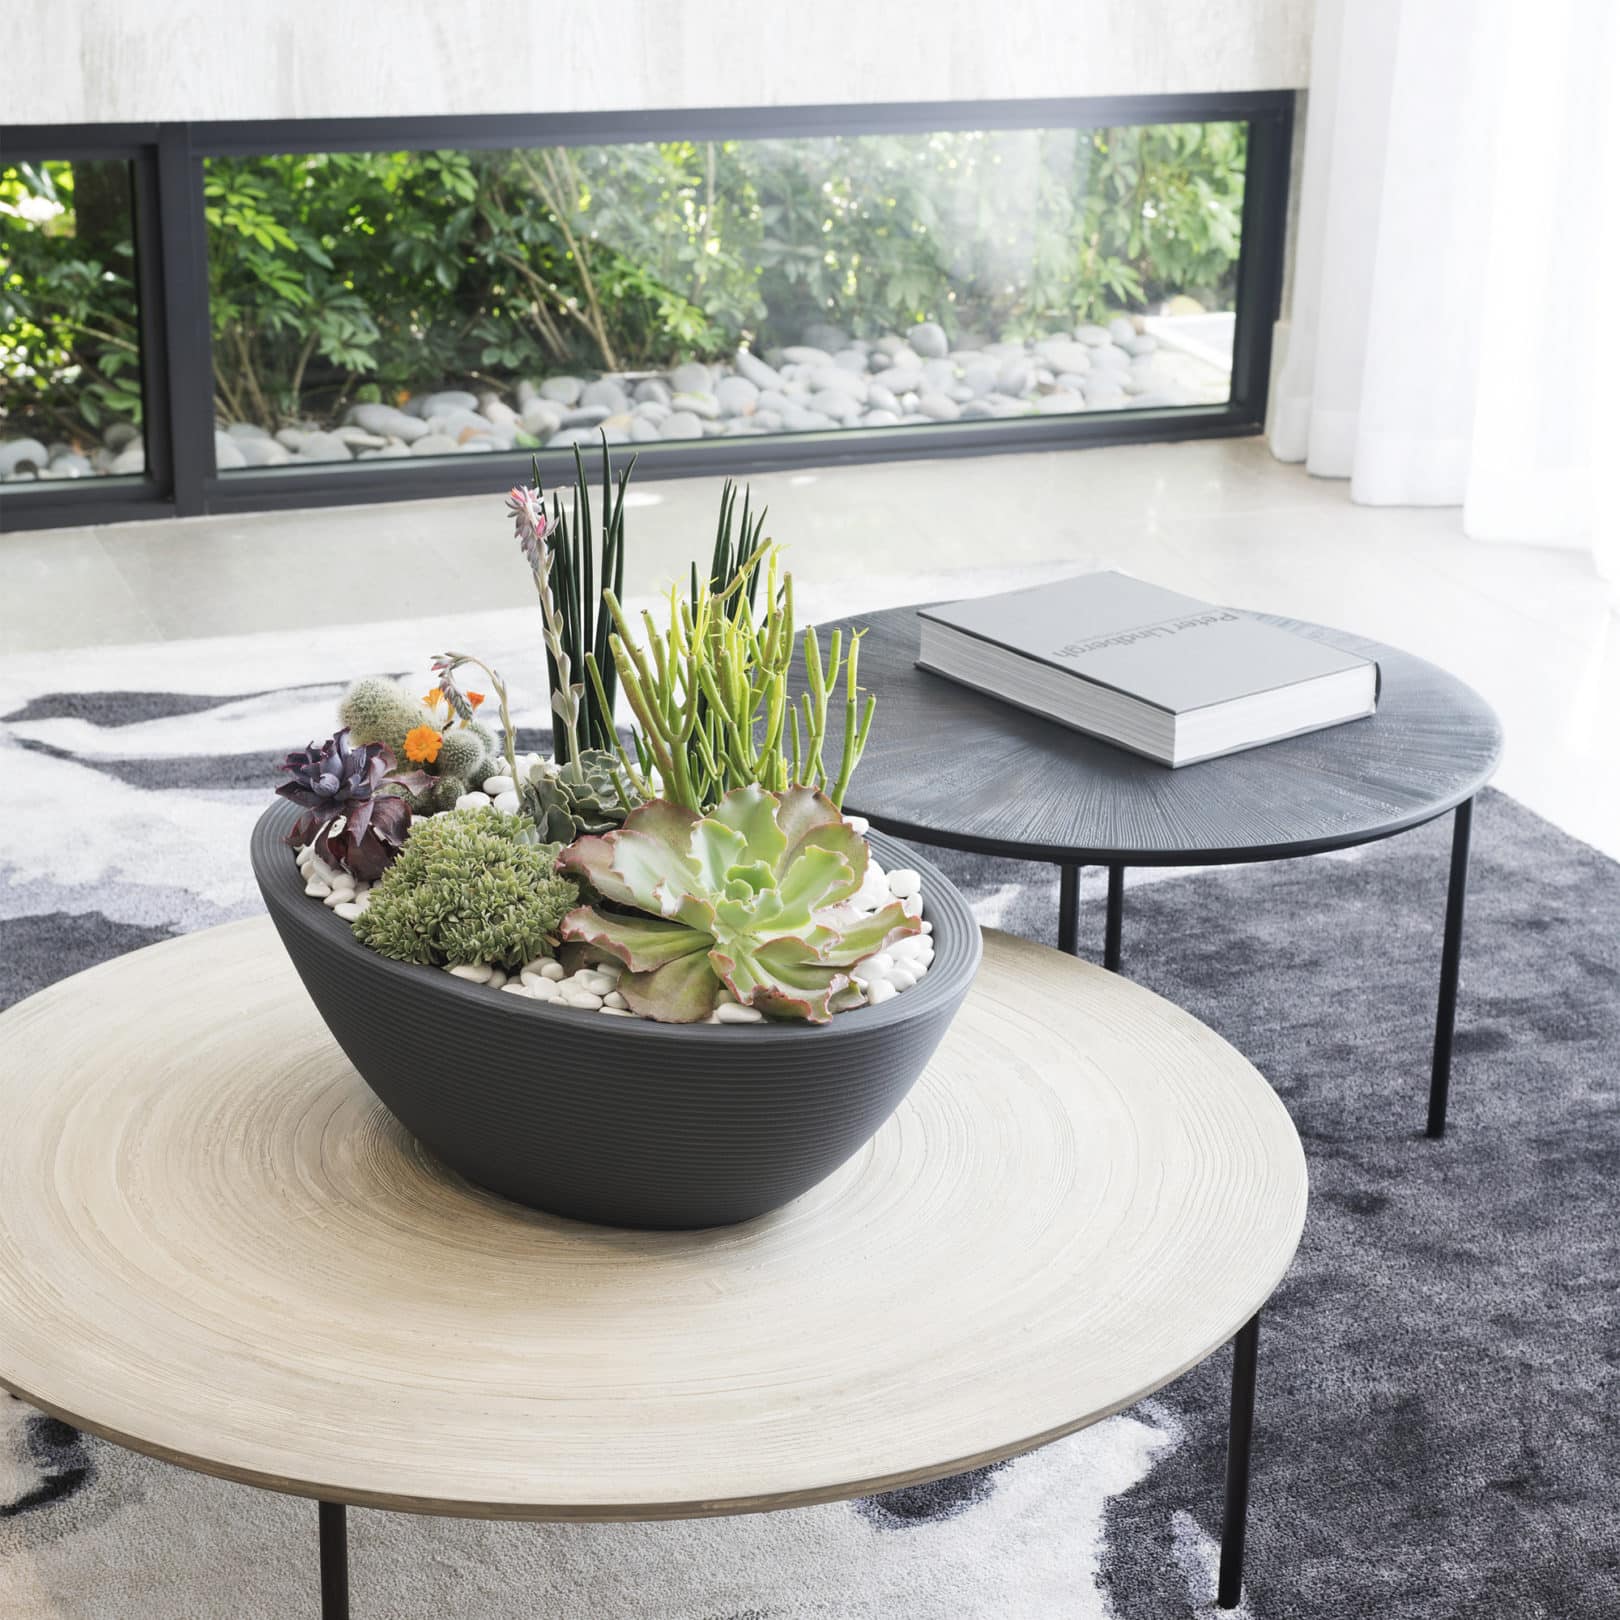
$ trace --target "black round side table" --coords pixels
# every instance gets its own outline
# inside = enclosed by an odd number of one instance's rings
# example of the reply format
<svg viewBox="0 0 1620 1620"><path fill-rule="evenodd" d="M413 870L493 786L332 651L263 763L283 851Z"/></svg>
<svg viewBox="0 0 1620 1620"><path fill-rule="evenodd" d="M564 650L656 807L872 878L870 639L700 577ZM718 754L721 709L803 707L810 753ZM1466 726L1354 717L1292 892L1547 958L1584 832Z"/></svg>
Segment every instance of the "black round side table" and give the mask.
<svg viewBox="0 0 1620 1620"><path fill-rule="evenodd" d="M1471 688L1432 664L1392 647L1332 629L1265 614L1269 622L1377 660L1383 677L1377 714L1366 719L1173 770L915 668L919 636L916 606L865 617L859 664L860 683L879 697L872 735L845 807L887 832L919 842L1012 858L1054 862L1061 868L1058 946L1077 951L1079 874L1089 864L1108 868L1104 966L1120 970L1124 871L1128 866L1229 864L1299 857L1376 841L1452 813L1454 822L1426 1134L1443 1136L1446 1120L1473 797L1494 772L1502 750L1502 727L1492 708Z"/></svg>

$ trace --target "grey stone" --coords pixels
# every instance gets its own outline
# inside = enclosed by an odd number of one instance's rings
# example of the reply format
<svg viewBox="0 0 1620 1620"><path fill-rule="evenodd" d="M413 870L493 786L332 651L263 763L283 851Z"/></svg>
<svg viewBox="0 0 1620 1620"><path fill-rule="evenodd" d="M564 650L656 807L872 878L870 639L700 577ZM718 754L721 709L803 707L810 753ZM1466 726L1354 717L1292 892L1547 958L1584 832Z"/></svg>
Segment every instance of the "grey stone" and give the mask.
<svg viewBox="0 0 1620 1620"><path fill-rule="evenodd" d="M871 408L898 412L898 401L896 395L888 388L874 381L867 388L867 402Z"/></svg>
<svg viewBox="0 0 1620 1620"><path fill-rule="evenodd" d="M734 416L745 416L751 414L756 408L760 390L754 383L741 376L724 377L715 385L714 395L722 411Z"/></svg>
<svg viewBox="0 0 1620 1620"><path fill-rule="evenodd" d="M50 477L65 478L76 478L91 475L92 467L88 459L76 452L69 450L53 456L48 469Z"/></svg>
<svg viewBox="0 0 1620 1620"><path fill-rule="evenodd" d="M585 385L584 380L568 375L547 378L539 384L539 394L543 398L565 406L571 406L577 403L583 393Z"/></svg>
<svg viewBox="0 0 1620 1620"><path fill-rule="evenodd" d="M1137 409L1172 408L1185 405L1188 401L1180 393L1166 390L1150 390L1140 394L1130 401L1131 407Z"/></svg>
<svg viewBox="0 0 1620 1620"><path fill-rule="evenodd" d="M1065 390L1043 396L1037 403L1037 410L1041 415L1069 414L1084 411L1086 403L1082 395L1077 392Z"/></svg>
<svg viewBox="0 0 1620 1620"><path fill-rule="evenodd" d="M1122 407L1125 402L1125 394L1112 374L1094 374L1087 379L1083 389L1084 396L1089 407L1093 409L1109 409Z"/></svg>
<svg viewBox="0 0 1620 1620"><path fill-rule="evenodd" d="M954 363L947 359L930 359L924 362L922 369L922 386L929 391L942 391L950 387L956 380Z"/></svg>
<svg viewBox="0 0 1620 1620"><path fill-rule="evenodd" d="M322 431L306 433L296 452L301 458L313 461L346 461L351 459L350 447L334 434Z"/></svg>
<svg viewBox="0 0 1620 1620"><path fill-rule="evenodd" d="M910 347L919 355L927 359L941 359L949 353L949 342L943 328L934 322L924 322L908 330L906 337Z"/></svg>
<svg viewBox="0 0 1620 1620"><path fill-rule="evenodd" d="M1084 344L1068 339L1047 339L1036 345L1036 353L1057 373L1079 373L1087 371L1093 362L1093 351Z"/></svg>
<svg viewBox="0 0 1620 1620"><path fill-rule="evenodd" d="M127 422L112 422L103 432L103 442L110 450L119 450L140 439L140 432L134 425Z"/></svg>
<svg viewBox="0 0 1620 1620"><path fill-rule="evenodd" d="M145 457L143 444L137 441L128 444L111 463L110 472L115 475L125 475L145 472Z"/></svg>
<svg viewBox="0 0 1620 1620"><path fill-rule="evenodd" d="M672 413L672 406L649 399L637 405L632 413L633 417L651 422L656 425L666 420Z"/></svg>
<svg viewBox="0 0 1620 1620"><path fill-rule="evenodd" d="M399 439L394 439L385 444L382 448L362 450L355 459L359 460L390 459L409 458L412 453L411 448Z"/></svg>
<svg viewBox="0 0 1620 1620"><path fill-rule="evenodd" d="M764 431L750 417L736 417L724 423L724 429L726 436L734 437L741 436L757 436Z"/></svg>
<svg viewBox="0 0 1620 1620"><path fill-rule="evenodd" d="M551 447L588 446L600 443L596 426L565 427L550 440Z"/></svg>
<svg viewBox="0 0 1620 1620"><path fill-rule="evenodd" d="M359 426L351 425L343 425L334 430L334 435L355 450L380 448L387 443L388 435L369 432Z"/></svg>
<svg viewBox="0 0 1620 1620"><path fill-rule="evenodd" d="M245 439L270 439L270 434L261 424L249 422L236 422L228 425L225 431L233 438L240 440ZM403 418L408 421L415 421L410 418Z"/></svg>
<svg viewBox="0 0 1620 1620"><path fill-rule="evenodd" d="M503 400L490 391L478 396L478 410L485 418L498 426L513 427L517 426L520 420L519 413Z"/></svg>
<svg viewBox="0 0 1620 1620"><path fill-rule="evenodd" d="M906 346L903 338L893 333L888 333L879 338L872 347L886 355L891 356Z"/></svg>
<svg viewBox="0 0 1620 1620"><path fill-rule="evenodd" d="M667 440L686 440L700 438L702 431L702 423L700 418L690 411L677 409L659 425L660 438Z"/></svg>
<svg viewBox="0 0 1620 1620"><path fill-rule="evenodd" d="M418 417L382 403L353 405L346 414L345 421L368 432L401 439L409 443L422 436L428 431L425 422Z"/></svg>
<svg viewBox="0 0 1620 1620"><path fill-rule="evenodd" d="M849 348L837 352L833 358L834 365L844 370L863 375L868 367L868 353L863 349Z"/></svg>
<svg viewBox="0 0 1620 1620"><path fill-rule="evenodd" d="M1028 391L1032 382L1031 368L1021 360L1007 360L997 371L995 388L1001 393L1011 395L1020 395Z"/></svg>
<svg viewBox="0 0 1620 1620"><path fill-rule="evenodd" d="M726 433L728 425L725 421L717 418L701 420L701 426L702 436L711 438L721 436Z"/></svg>
<svg viewBox="0 0 1620 1620"><path fill-rule="evenodd" d="M776 370L745 348L739 348L734 358L734 363L737 373L763 391L780 389L782 379Z"/></svg>
<svg viewBox="0 0 1620 1620"><path fill-rule="evenodd" d="M289 450L295 452L301 448L305 439L308 435L308 430L289 427L283 427L277 431L274 436L275 440Z"/></svg>
<svg viewBox="0 0 1620 1620"><path fill-rule="evenodd" d="M640 416L632 417L629 433L631 442L638 443L657 442L661 437L659 424L655 421Z"/></svg>
<svg viewBox="0 0 1620 1620"><path fill-rule="evenodd" d="M218 471L222 472L240 469L248 465L245 455L237 442L224 432L215 432L215 464Z"/></svg>
<svg viewBox="0 0 1620 1620"><path fill-rule="evenodd" d="M899 415L891 409L878 408L867 411L860 419L861 425L867 427L877 427L898 425L900 420Z"/></svg>
<svg viewBox="0 0 1620 1620"><path fill-rule="evenodd" d="M673 393L710 393L713 385L713 377L708 367L698 363L690 362L678 366L668 373L669 382Z"/></svg>
<svg viewBox="0 0 1620 1620"><path fill-rule="evenodd" d="M542 439L547 439L561 427L564 412L556 403L537 397L525 404L520 420L525 431Z"/></svg>
<svg viewBox="0 0 1620 1620"><path fill-rule="evenodd" d="M944 390L945 394L959 405L965 403L974 397L974 391L963 383L958 382L952 384Z"/></svg>
<svg viewBox="0 0 1620 1620"><path fill-rule="evenodd" d="M50 459L47 447L36 439L24 438L0 446L0 476L10 476L23 471L43 471L49 464Z"/></svg>
<svg viewBox="0 0 1620 1620"><path fill-rule="evenodd" d="M1123 346L1138 334L1133 322L1125 317L1115 317L1109 321L1107 330L1110 338L1114 343Z"/></svg>
<svg viewBox="0 0 1620 1620"><path fill-rule="evenodd" d="M1130 357L1123 349L1110 344L1090 350L1092 368L1110 369L1119 372L1129 371Z"/></svg>
<svg viewBox="0 0 1620 1620"><path fill-rule="evenodd" d="M614 413L607 405L581 405L567 411L562 417L561 428L565 430L590 427L605 420Z"/></svg>
<svg viewBox="0 0 1620 1620"><path fill-rule="evenodd" d="M1003 362L1022 359L1026 353L1025 344L1014 341L1002 341L987 345L984 350L987 357Z"/></svg>
<svg viewBox="0 0 1620 1620"><path fill-rule="evenodd" d="M671 401L671 390L665 382L656 378L647 378L637 383L632 392L632 398L637 404L652 403L669 406Z"/></svg>
<svg viewBox="0 0 1620 1620"><path fill-rule="evenodd" d="M978 363L964 366L961 382L969 391L970 396L987 394L996 388L999 376L997 365L981 359Z"/></svg>
<svg viewBox="0 0 1620 1620"><path fill-rule="evenodd" d="M992 417L996 414L994 409L985 398L972 398L962 406L961 413L962 419L987 419Z"/></svg>
<svg viewBox="0 0 1620 1620"><path fill-rule="evenodd" d="M960 414L958 403L941 392L925 392L918 398L918 409L921 414L930 419L943 421L956 419Z"/></svg>
<svg viewBox="0 0 1620 1620"><path fill-rule="evenodd" d="M783 425L786 430L796 432L825 430L837 426L833 419L818 411L804 409L794 406L783 413Z"/></svg>
<svg viewBox="0 0 1620 1620"><path fill-rule="evenodd" d="M832 362L831 355L824 349L806 345L786 346L782 351L782 356L785 361L795 364L814 366L830 366Z"/></svg>
<svg viewBox="0 0 1620 1620"><path fill-rule="evenodd" d="M871 386L881 387L896 397L921 386L923 380L920 365L895 367L878 374L869 385L869 398Z"/></svg>
<svg viewBox="0 0 1620 1620"><path fill-rule="evenodd" d="M810 410L840 422L848 422L858 417L861 411L861 402L847 392L830 388L819 391L810 399Z"/></svg>
<svg viewBox="0 0 1620 1620"><path fill-rule="evenodd" d="M1097 324L1084 324L1076 329L1073 334L1075 340L1089 347L1100 347L1110 341L1107 329Z"/></svg>
<svg viewBox="0 0 1620 1620"><path fill-rule="evenodd" d="M413 413L428 421L434 416L458 410L475 411L478 403L476 396L464 390L445 390L428 395L419 401L412 400Z"/></svg>
<svg viewBox="0 0 1620 1620"><path fill-rule="evenodd" d="M756 409L760 411L769 411L779 413L792 407L796 402L780 390L768 389L761 392L758 398Z"/></svg>
<svg viewBox="0 0 1620 1620"><path fill-rule="evenodd" d="M623 411L628 403L624 389L617 383L605 378L589 383L581 393L579 405L583 407L604 406L610 415Z"/></svg>
<svg viewBox="0 0 1620 1620"><path fill-rule="evenodd" d="M1071 391L1082 390L1089 373L1061 372L1056 377L1055 382L1059 388Z"/></svg>
<svg viewBox="0 0 1620 1620"><path fill-rule="evenodd" d="M530 380L524 379L519 381L516 387L516 396L520 412L538 397L538 391L536 385Z"/></svg>
<svg viewBox="0 0 1620 1620"><path fill-rule="evenodd" d="M1123 346L1134 356L1145 356L1153 354L1158 346L1157 340L1151 335L1146 333L1133 336Z"/></svg>
<svg viewBox="0 0 1620 1620"><path fill-rule="evenodd" d="M843 393L857 400L863 400L867 397L868 383L865 377L856 375L835 365L816 368L812 371L809 379L812 386L816 391L829 390Z"/></svg>
<svg viewBox="0 0 1620 1620"><path fill-rule="evenodd" d="M414 441L409 447L412 456L436 456L454 453L457 449L456 441L446 435L435 433L428 433Z"/></svg>
<svg viewBox="0 0 1620 1620"><path fill-rule="evenodd" d="M672 405L677 412L686 412L707 420L717 420L720 414L719 403L712 394L700 391L680 391L673 396Z"/></svg>
<svg viewBox="0 0 1620 1620"><path fill-rule="evenodd" d="M238 452L248 466L271 466L287 464L291 459L291 454L287 448L267 436L255 437L243 436L234 440ZM397 453L407 453L404 444L398 439L387 442L400 447ZM377 451L366 452L362 451L361 456L381 453Z"/></svg>
<svg viewBox="0 0 1620 1620"><path fill-rule="evenodd" d="M772 432L779 431L783 425L783 420L781 412L775 409L760 409L755 412L752 419L758 426L767 431Z"/></svg>

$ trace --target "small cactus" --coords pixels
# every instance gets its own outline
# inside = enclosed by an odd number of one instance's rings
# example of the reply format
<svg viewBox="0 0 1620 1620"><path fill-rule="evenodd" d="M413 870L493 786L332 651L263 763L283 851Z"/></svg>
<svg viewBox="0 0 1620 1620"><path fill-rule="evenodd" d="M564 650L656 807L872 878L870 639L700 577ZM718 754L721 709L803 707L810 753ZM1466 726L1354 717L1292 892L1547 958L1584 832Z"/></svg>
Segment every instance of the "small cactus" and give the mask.
<svg viewBox="0 0 1620 1620"><path fill-rule="evenodd" d="M451 808L470 783L477 783L496 771L501 753L489 728L478 722L457 723L441 708L409 693L400 683L386 676L373 676L354 681L339 704L339 717L356 743L377 743L388 749L397 772L414 779L413 805L420 811ZM431 758L425 758L407 743L412 733L432 732L439 740ZM446 778L458 784L455 794L448 793Z"/></svg>

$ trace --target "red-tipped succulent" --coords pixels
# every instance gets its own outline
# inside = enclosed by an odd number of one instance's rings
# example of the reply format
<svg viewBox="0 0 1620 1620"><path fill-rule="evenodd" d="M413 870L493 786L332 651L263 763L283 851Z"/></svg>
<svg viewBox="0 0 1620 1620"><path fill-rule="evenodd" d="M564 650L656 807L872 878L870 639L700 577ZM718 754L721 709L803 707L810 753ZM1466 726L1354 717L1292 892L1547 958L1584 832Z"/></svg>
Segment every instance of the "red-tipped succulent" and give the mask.
<svg viewBox="0 0 1620 1620"><path fill-rule="evenodd" d="M287 842L295 847L314 843L316 852L328 865L340 867L365 883L377 880L397 854L411 826L411 808L408 799L384 782L393 763L389 750L377 743L350 747L346 727L328 741L288 755L280 767L292 777L275 791L306 810L288 834Z"/></svg>

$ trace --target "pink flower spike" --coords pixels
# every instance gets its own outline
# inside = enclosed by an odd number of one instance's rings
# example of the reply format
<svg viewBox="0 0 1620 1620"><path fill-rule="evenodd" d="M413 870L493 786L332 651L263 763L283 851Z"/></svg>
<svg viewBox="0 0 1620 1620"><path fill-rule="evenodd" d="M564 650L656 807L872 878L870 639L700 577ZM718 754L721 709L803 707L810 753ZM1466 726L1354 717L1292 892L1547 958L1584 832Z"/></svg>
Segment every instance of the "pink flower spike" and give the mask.
<svg viewBox="0 0 1620 1620"><path fill-rule="evenodd" d="M548 523L541 492L534 488L515 486L507 496L507 507L514 520L516 537L533 570L538 571L540 566L540 546L547 531Z"/></svg>

